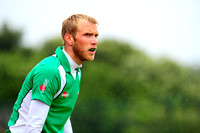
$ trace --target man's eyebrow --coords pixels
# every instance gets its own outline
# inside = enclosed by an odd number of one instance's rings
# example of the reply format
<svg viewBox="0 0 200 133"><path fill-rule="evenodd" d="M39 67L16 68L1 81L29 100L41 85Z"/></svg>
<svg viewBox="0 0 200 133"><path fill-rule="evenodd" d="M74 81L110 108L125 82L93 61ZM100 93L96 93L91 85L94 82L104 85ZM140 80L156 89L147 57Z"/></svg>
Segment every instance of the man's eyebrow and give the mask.
<svg viewBox="0 0 200 133"><path fill-rule="evenodd" d="M86 34L98 36L100 34L98 33L87 32L83 33Z"/></svg>

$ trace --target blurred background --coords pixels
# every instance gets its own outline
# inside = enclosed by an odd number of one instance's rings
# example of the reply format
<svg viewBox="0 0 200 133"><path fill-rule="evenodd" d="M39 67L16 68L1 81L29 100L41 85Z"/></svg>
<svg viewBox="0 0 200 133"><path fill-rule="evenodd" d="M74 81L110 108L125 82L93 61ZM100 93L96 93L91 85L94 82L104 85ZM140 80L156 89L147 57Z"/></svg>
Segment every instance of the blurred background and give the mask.
<svg viewBox="0 0 200 133"><path fill-rule="evenodd" d="M73 129L75 133L151 133L159 132L164 133L199 133L200 129L199 125L200 121L200 49L200 2L196 0L120 0L116 1L112 0L107 1L105 0L98 1L92 0L76 0L72 1L66 0L51 1L43 0L0 0L0 132L4 132L7 127L7 123L11 113L13 105L15 101L24 79L30 70L39 62L44 58L53 54L56 48L62 44L60 33L62 20L73 14L80 13L89 15L97 19L99 23L99 42L95 60L91 62L84 62L82 70L83 74L79 98L76 106L71 118Z"/></svg>

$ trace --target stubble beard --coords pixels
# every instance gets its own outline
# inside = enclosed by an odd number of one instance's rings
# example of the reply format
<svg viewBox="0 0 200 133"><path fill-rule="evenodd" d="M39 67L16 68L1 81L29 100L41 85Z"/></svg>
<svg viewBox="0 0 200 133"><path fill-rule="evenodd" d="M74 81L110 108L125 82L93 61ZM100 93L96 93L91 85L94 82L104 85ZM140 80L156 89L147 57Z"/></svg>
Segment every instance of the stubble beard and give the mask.
<svg viewBox="0 0 200 133"><path fill-rule="evenodd" d="M77 59L82 62L86 61L90 61L94 60L94 58L94 55L91 55L92 57L87 57L90 56L88 53L87 55L87 52L89 51L85 51L78 49L75 45L73 48L73 52L74 52Z"/></svg>

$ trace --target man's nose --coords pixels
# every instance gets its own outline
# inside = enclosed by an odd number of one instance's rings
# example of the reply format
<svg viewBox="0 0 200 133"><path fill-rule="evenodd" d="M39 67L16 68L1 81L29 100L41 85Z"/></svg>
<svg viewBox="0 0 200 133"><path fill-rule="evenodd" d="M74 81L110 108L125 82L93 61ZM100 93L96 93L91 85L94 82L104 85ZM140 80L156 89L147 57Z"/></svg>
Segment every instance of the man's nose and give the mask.
<svg viewBox="0 0 200 133"><path fill-rule="evenodd" d="M96 37L94 36L92 40L92 43L93 45L97 45L98 42Z"/></svg>

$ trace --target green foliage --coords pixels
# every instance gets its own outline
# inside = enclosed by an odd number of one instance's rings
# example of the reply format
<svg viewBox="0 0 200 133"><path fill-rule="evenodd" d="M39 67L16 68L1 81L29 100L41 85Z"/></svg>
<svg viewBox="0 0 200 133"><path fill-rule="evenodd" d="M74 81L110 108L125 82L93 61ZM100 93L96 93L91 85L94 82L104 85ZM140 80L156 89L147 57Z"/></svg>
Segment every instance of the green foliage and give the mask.
<svg viewBox="0 0 200 133"><path fill-rule="evenodd" d="M0 63L0 104L8 103L5 101L9 101L12 103L15 101L22 84L22 83L24 80L29 71L43 58L44 58L44 54L43 56L42 53L34 51L30 49L18 49L14 51L11 52L13 53L7 52L1 52L0 57L1 62Z"/></svg>
<svg viewBox="0 0 200 133"><path fill-rule="evenodd" d="M106 133L110 132L117 133L153 133L157 132L166 133L186 133L190 132L195 133L200 132L199 124L200 122L200 108L199 103L200 99L199 95L200 81L200 71L180 65L168 59L153 60L143 52L133 47L129 43L112 40L104 40L99 43L95 60L91 62L84 62L82 70L83 74L79 98L71 119L74 132L79 133ZM62 45L61 39L57 38L53 38L53 39L46 41L43 48L38 51L31 49L18 48L9 52L5 51L0 51L0 113L0 124L3 121L7 124L13 104L16 98L24 79L30 70L40 61L47 56L52 55L58 45ZM7 115L2 115L3 110L8 113ZM1 108L8 106L6 109ZM6 128L5 126L1 128Z"/></svg>
<svg viewBox="0 0 200 133"><path fill-rule="evenodd" d="M58 46L62 46L62 39L60 38L50 38L52 39L48 40L44 43L43 50L44 52L45 50L45 53L49 56L54 54L56 49Z"/></svg>
<svg viewBox="0 0 200 133"><path fill-rule="evenodd" d="M21 43L22 32L18 30L13 30L9 28L7 24L4 24L2 28L0 28L0 51L9 51L15 48L19 47L19 46Z"/></svg>
<svg viewBox="0 0 200 133"><path fill-rule="evenodd" d="M151 60L147 55L140 51L131 47L125 43L112 40L105 40L99 44L99 46L95 61L85 63L82 69L83 73L81 91L76 108L72 116L72 121L75 132L85 132L90 133L94 132L101 133L105 132L130 133L136 132L141 133L151 133L160 132L164 133L191 132L199 132L198 124L200 121L198 112L199 108L198 104L200 99L197 92L200 87L200 73L190 68L181 66L174 62L167 59L163 59L156 61Z"/></svg>

